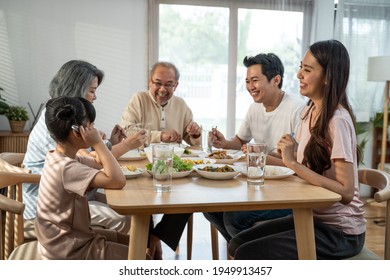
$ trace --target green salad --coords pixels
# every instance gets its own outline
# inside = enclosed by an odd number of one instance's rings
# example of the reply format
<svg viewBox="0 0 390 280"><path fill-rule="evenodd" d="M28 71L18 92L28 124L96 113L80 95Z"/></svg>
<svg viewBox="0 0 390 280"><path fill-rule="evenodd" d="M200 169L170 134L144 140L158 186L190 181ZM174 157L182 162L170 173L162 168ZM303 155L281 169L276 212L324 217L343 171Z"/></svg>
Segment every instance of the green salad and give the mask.
<svg viewBox="0 0 390 280"><path fill-rule="evenodd" d="M179 172L188 171L192 170L193 164L188 162L183 162L179 156L175 155L173 157L173 172ZM163 162L157 161L157 169L158 173L161 173L162 170L163 172L165 168L167 168ZM147 170L152 171L153 165L152 163L149 163L145 166Z"/></svg>

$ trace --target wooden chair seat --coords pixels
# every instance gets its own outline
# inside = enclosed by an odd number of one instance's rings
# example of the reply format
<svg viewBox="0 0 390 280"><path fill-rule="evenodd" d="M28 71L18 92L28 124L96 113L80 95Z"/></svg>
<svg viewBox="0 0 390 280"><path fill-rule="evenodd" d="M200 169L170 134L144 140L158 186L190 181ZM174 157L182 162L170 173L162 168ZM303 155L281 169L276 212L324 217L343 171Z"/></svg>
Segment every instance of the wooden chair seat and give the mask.
<svg viewBox="0 0 390 280"><path fill-rule="evenodd" d="M38 242L36 239L35 241L31 241L20 245L14 249L8 258L8 260L40 260L42 259L38 249Z"/></svg>
<svg viewBox="0 0 390 280"><path fill-rule="evenodd" d="M360 168L358 171L359 183L367 185L377 190L374 195L375 201L380 203L386 201L385 231L384 244L385 248L383 257L379 256L367 248L365 246L358 255L346 259L348 260L390 260L390 175L383 171L374 169L366 168ZM366 239L371 237L367 236L366 235Z"/></svg>

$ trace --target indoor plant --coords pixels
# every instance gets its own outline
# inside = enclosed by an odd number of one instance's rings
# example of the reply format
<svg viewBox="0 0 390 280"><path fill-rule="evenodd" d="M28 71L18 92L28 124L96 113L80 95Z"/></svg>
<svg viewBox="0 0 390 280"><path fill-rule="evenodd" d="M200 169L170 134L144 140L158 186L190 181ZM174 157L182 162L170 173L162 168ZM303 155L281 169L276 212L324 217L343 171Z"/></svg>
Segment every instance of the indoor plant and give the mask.
<svg viewBox="0 0 390 280"><path fill-rule="evenodd" d="M27 111L25 107L21 106L9 106L5 111L4 115L6 116L9 121L12 133L13 132L18 133L23 132L25 125L27 120L29 120L29 116Z"/></svg>

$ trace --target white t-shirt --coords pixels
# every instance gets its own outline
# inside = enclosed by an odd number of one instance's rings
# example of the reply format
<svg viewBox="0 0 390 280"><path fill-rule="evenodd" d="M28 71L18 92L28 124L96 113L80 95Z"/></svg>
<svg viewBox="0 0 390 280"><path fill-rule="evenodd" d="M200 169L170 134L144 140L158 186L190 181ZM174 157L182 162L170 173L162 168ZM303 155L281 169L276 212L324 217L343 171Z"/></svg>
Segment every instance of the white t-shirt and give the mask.
<svg viewBox="0 0 390 280"><path fill-rule="evenodd" d="M268 150L276 146L282 135L291 133L292 132L296 132L296 129L300 121L301 114L306 104L305 100L297 96L293 96L286 94L284 94L282 101L276 109L270 112L266 112L264 105L261 103L252 103L249 109L244 120L241 125L237 137L249 143L253 138L256 143L266 143Z"/></svg>

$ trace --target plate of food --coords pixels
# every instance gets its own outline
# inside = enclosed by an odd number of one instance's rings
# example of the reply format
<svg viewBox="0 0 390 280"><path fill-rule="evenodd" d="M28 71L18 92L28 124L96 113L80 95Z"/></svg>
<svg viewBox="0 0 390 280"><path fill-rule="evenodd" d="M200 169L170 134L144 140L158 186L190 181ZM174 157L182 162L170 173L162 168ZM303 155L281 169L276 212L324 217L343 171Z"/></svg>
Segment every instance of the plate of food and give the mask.
<svg viewBox="0 0 390 280"><path fill-rule="evenodd" d="M126 179L133 178L138 176L145 172L145 170L140 168L138 168L132 165L121 165L121 168L124 175Z"/></svg>
<svg viewBox="0 0 390 280"><path fill-rule="evenodd" d="M295 172L289 168L280 166L266 165L265 170L265 179L278 179L285 178L294 174Z"/></svg>
<svg viewBox="0 0 390 280"><path fill-rule="evenodd" d="M185 148L183 153L181 157L204 157L208 154L206 153L205 152L201 150L197 150L193 149Z"/></svg>
<svg viewBox="0 0 390 280"><path fill-rule="evenodd" d="M208 179L219 180L231 179L240 174L240 168L236 166L224 164L201 164L193 166L195 167L192 168L201 176Z"/></svg>
<svg viewBox="0 0 390 280"><path fill-rule="evenodd" d="M179 156L175 155L173 157L173 171L172 178L182 178L187 176L192 173L193 169L193 163L189 161L182 160ZM152 177L153 175L153 170L152 172L153 164L149 163L145 166L147 171Z"/></svg>
<svg viewBox="0 0 390 280"><path fill-rule="evenodd" d="M205 164L212 164L216 163L216 160L214 159L205 158L193 157L182 157L181 161L191 163L192 165Z"/></svg>
<svg viewBox="0 0 390 280"><path fill-rule="evenodd" d="M131 161L132 160L141 160L146 158L146 153L142 151L138 150L131 150L127 152L120 157L119 158L118 160L127 160Z"/></svg>
<svg viewBox="0 0 390 280"><path fill-rule="evenodd" d="M215 159L217 164L233 164L233 163L238 161L241 157L241 155L237 154L228 154L226 150L217 150L209 154L204 158L207 159Z"/></svg>

